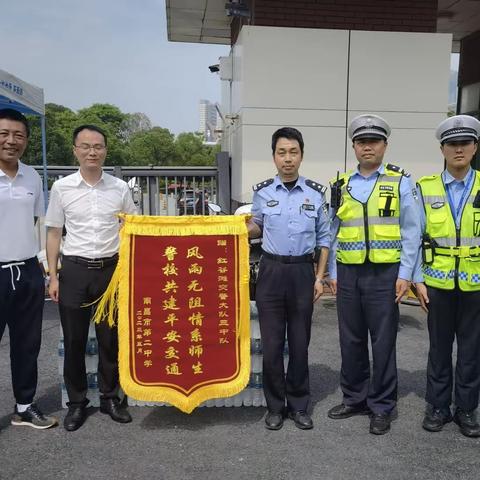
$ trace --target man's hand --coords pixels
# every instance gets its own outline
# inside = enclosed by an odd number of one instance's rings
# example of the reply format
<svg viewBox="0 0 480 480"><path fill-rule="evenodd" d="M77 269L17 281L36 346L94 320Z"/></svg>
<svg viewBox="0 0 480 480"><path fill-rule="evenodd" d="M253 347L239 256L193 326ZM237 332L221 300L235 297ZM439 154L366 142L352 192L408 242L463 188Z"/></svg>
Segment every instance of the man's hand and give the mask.
<svg viewBox="0 0 480 480"><path fill-rule="evenodd" d="M417 292L416 292L418 300L419 300L421 308L426 312L428 313L428 309L427 305L429 302L429 300L426 286L423 282L421 283L416 283L415 285Z"/></svg>
<svg viewBox="0 0 480 480"><path fill-rule="evenodd" d="M328 285L331 290L332 294L335 295L337 294L337 280L335 279L328 279L327 282Z"/></svg>
<svg viewBox="0 0 480 480"><path fill-rule="evenodd" d="M49 295L52 301L58 303L59 297L59 283L58 279L55 274L55 276L50 276L49 286L48 287Z"/></svg>
<svg viewBox="0 0 480 480"><path fill-rule="evenodd" d="M59 282L57 276L58 261L62 234L62 228L56 227L48 227L47 232L46 250L50 280L48 289L50 298L55 302L58 303L59 297Z"/></svg>
<svg viewBox="0 0 480 480"><path fill-rule="evenodd" d="M249 238L257 238L261 237L262 233L262 232L259 226L250 218L246 223L247 225L248 234Z"/></svg>
<svg viewBox="0 0 480 480"><path fill-rule="evenodd" d="M314 296L313 301L314 303L322 296L324 292L324 288L323 281L315 280L314 287Z"/></svg>
<svg viewBox="0 0 480 480"><path fill-rule="evenodd" d="M402 278L397 278L396 285L396 297L395 302L398 303L400 302L402 298L406 295L410 287L410 283L408 280L400 279Z"/></svg>

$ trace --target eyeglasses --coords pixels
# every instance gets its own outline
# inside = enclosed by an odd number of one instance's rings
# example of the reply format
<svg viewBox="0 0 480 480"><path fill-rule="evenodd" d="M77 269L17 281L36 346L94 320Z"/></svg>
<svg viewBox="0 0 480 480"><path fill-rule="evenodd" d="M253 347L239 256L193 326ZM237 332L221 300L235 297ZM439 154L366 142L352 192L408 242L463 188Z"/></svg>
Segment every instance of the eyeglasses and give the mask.
<svg viewBox="0 0 480 480"><path fill-rule="evenodd" d="M97 144L92 145L83 143L85 144L75 145L75 149L76 148L83 152L88 152L92 149L92 147L95 152L101 152L105 150L106 146L105 145Z"/></svg>

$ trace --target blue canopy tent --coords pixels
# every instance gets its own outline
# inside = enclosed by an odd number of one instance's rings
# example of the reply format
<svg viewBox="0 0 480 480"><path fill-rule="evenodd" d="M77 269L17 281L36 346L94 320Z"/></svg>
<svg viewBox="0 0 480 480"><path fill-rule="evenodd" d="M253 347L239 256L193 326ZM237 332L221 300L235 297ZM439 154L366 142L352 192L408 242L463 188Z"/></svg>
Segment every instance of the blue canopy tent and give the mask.
<svg viewBox="0 0 480 480"><path fill-rule="evenodd" d="M48 195L46 147L45 110L43 89L30 84L5 71L0 70L0 109L5 108L11 108L19 111L24 114L40 116L42 140L43 185L44 189L45 205L48 203Z"/></svg>

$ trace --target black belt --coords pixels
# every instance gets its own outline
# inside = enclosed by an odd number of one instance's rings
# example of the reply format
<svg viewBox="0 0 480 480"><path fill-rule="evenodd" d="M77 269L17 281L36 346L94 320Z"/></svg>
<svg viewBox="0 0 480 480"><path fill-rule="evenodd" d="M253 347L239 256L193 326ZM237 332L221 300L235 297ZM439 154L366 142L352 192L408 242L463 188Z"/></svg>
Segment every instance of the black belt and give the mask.
<svg viewBox="0 0 480 480"><path fill-rule="evenodd" d="M314 263L314 257L313 253L297 256L293 256L279 255L273 254L263 251L262 252L262 256L269 259L282 263Z"/></svg>
<svg viewBox="0 0 480 480"><path fill-rule="evenodd" d="M94 259L86 258L87 257L64 255L63 258L74 263L85 265L90 269L100 269L117 263L118 259L118 254L112 255L114 256Z"/></svg>

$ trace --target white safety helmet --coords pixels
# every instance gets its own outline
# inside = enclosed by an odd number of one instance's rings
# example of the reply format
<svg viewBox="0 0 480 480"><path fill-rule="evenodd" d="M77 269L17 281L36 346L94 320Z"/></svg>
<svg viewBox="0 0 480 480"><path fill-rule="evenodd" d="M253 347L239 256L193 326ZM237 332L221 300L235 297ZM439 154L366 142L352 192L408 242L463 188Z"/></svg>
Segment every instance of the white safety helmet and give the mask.
<svg viewBox="0 0 480 480"><path fill-rule="evenodd" d="M253 204L247 204L242 206L241 206L235 210L234 215L244 215L249 214L251 213L252 205Z"/></svg>

